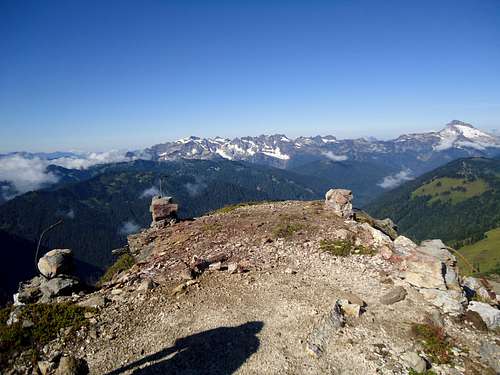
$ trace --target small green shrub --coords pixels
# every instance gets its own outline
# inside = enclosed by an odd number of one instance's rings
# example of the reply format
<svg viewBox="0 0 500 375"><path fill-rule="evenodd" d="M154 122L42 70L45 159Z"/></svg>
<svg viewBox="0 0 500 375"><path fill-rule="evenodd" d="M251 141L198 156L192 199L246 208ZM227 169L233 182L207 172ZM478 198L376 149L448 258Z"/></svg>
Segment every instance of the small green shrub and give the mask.
<svg viewBox="0 0 500 375"><path fill-rule="evenodd" d="M363 246L356 246L352 241L346 240L328 240L324 239L320 241L320 250L327 252L335 256L348 256L353 254L364 255L373 255L374 253L373 249Z"/></svg>
<svg viewBox="0 0 500 375"><path fill-rule="evenodd" d="M11 308L2 309L0 316L2 320L0 322L0 367L4 369L10 357L23 351L32 350L34 357L40 348L50 341L56 338L62 329L70 328L70 333L74 332L82 326L85 322L84 314L88 309L68 303L55 303L53 304L34 304L24 306L20 314L19 322L13 324L8 326L5 318L10 314ZM23 327L23 321L30 321L34 324L31 326Z"/></svg>
<svg viewBox="0 0 500 375"><path fill-rule="evenodd" d="M111 281L114 276L123 271L130 269L135 263L134 257L130 254L127 253L120 256L113 265L111 265L100 279L97 284L99 287L107 282Z"/></svg>
<svg viewBox="0 0 500 375"><path fill-rule="evenodd" d="M295 223L287 221L284 221L279 224L274 228L273 232L273 236L276 238L286 238L290 237L295 233L300 230L304 228L304 224Z"/></svg>
<svg viewBox="0 0 500 375"><path fill-rule="evenodd" d="M412 332L415 337L420 340L427 355L428 355L432 362L439 364L443 364L450 363L452 358L451 346L443 328L430 323L417 324L416 323L412 325Z"/></svg>

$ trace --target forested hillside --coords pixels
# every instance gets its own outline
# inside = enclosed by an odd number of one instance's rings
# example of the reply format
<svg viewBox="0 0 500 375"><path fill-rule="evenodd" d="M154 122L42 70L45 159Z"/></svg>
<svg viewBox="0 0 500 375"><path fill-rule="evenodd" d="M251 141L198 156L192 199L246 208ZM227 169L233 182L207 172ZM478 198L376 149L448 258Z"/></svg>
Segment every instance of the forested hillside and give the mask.
<svg viewBox="0 0 500 375"><path fill-rule="evenodd" d="M496 159L476 158L456 160L442 167L436 169L385 194L367 206L367 210L373 215L379 217L391 217L399 226L401 232L417 240L422 240L428 238L441 238L449 244L457 248L467 244L473 243L483 238L486 231L500 226L500 161Z"/></svg>
<svg viewBox="0 0 500 375"><path fill-rule="evenodd" d="M180 216L185 218L198 216L225 205L252 200L316 199L322 196L328 187L327 181L282 170L240 162L191 160L187 161L182 160L173 162L138 161L97 167L85 174L76 174L60 183L57 187L24 194L0 206L0 230L33 243L44 228L62 218L64 222L49 234L44 244L48 248L72 248L78 263L78 273L88 279L95 279L113 260L111 250L125 244L126 236L150 224L149 204L152 196L158 194L161 176L164 195L173 195L180 206ZM26 265L24 254L6 246L2 241L2 252L10 251L13 258L10 263L11 270L30 268L33 262ZM65 175L69 174L68 170L60 170Z"/></svg>

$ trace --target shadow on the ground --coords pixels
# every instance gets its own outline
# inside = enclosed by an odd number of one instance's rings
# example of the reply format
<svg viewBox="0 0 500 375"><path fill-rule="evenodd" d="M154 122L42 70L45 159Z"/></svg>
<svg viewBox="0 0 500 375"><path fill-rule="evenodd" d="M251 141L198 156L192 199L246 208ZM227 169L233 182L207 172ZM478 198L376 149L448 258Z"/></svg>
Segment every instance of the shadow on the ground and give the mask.
<svg viewBox="0 0 500 375"><path fill-rule="evenodd" d="M264 324L260 321L253 321L234 327L222 327L202 332L176 340L173 346L112 371L107 375L115 375L120 374L134 369L133 374L215 374L219 375L232 374L254 353L258 350L260 343L257 334L262 328Z"/></svg>

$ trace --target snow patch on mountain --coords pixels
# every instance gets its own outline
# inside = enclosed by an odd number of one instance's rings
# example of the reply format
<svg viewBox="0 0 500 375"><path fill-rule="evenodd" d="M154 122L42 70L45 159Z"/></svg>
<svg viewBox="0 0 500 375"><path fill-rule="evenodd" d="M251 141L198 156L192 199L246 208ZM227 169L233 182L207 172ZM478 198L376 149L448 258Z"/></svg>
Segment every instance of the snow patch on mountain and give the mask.
<svg viewBox="0 0 500 375"><path fill-rule="evenodd" d="M290 158L290 156L286 154L282 153L279 147L277 147L273 150L267 151L262 151L263 154L268 156L283 160L289 160Z"/></svg>

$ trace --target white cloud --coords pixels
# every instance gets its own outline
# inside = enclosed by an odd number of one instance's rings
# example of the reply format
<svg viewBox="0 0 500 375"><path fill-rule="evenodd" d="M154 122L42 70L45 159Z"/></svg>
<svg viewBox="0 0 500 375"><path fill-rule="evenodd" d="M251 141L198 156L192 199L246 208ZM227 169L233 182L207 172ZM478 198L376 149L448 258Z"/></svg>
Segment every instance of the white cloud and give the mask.
<svg viewBox="0 0 500 375"><path fill-rule="evenodd" d="M330 151L325 151L327 152L322 152L322 154L331 160L336 161L344 161L348 159L349 158L345 155L337 155Z"/></svg>
<svg viewBox="0 0 500 375"><path fill-rule="evenodd" d="M404 169L397 173L398 174L391 175L384 177L383 181L377 184L379 186L385 189L391 189L396 187L402 184L403 182L408 181L414 179L411 175L411 170L407 169Z"/></svg>
<svg viewBox="0 0 500 375"><path fill-rule="evenodd" d="M114 163L126 161L136 160L136 157L127 157L125 152L114 150L98 153L94 152L85 154L77 155L73 157L63 157L51 160L46 163L61 166L65 168L72 169L86 169L92 166L100 164Z"/></svg>
<svg viewBox="0 0 500 375"><path fill-rule="evenodd" d="M21 194L29 191L36 190L40 188L57 182L59 178L55 175L46 171L47 161L37 158L26 158L18 154L14 154L0 158L0 181L6 181L11 183L18 194ZM13 193L7 196L4 195L5 199L10 199L14 197Z"/></svg>
<svg viewBox="0 0 500 375"><path fill-rule="evenodd" d="M150 198L155 196L160 195L159 189L155 186L153 186L145 190L141 193L140 198Z"/></svg>
<svg viewBox="0 0 500 375"><path fill-rule="evenodd" d="M140 227L140 226L133 221L131 220L130 220L123 223L119 230L119 233L123 235L127 235L135 233L139 231Z"/></svg>
<svg viewBox="0 0 500 375"><path fill-rule="evenodd" d="M77 154L49 160L30 154L11 154L0 157L0 181L6 181L12 184L13 189L4 189L0 192L6 200L14 198L17 195L42 188L58 182L58 178L54 173L47 172L46 168L50 165L55 165L70 169L85 169L98 164L102 164L135 160L147 156L135 157L127 157L125 152L112 150L107 152L82 154Z"/></svg>
<svg viewBox="0 0 500 375"><path fill-rule="evenodd" d="M198 196L200 194L207 188L207 185L205 183L201 182L196 182L198 183L188 183L184 184L184 186L186 189L189 195L192 197Z"/></svg>

